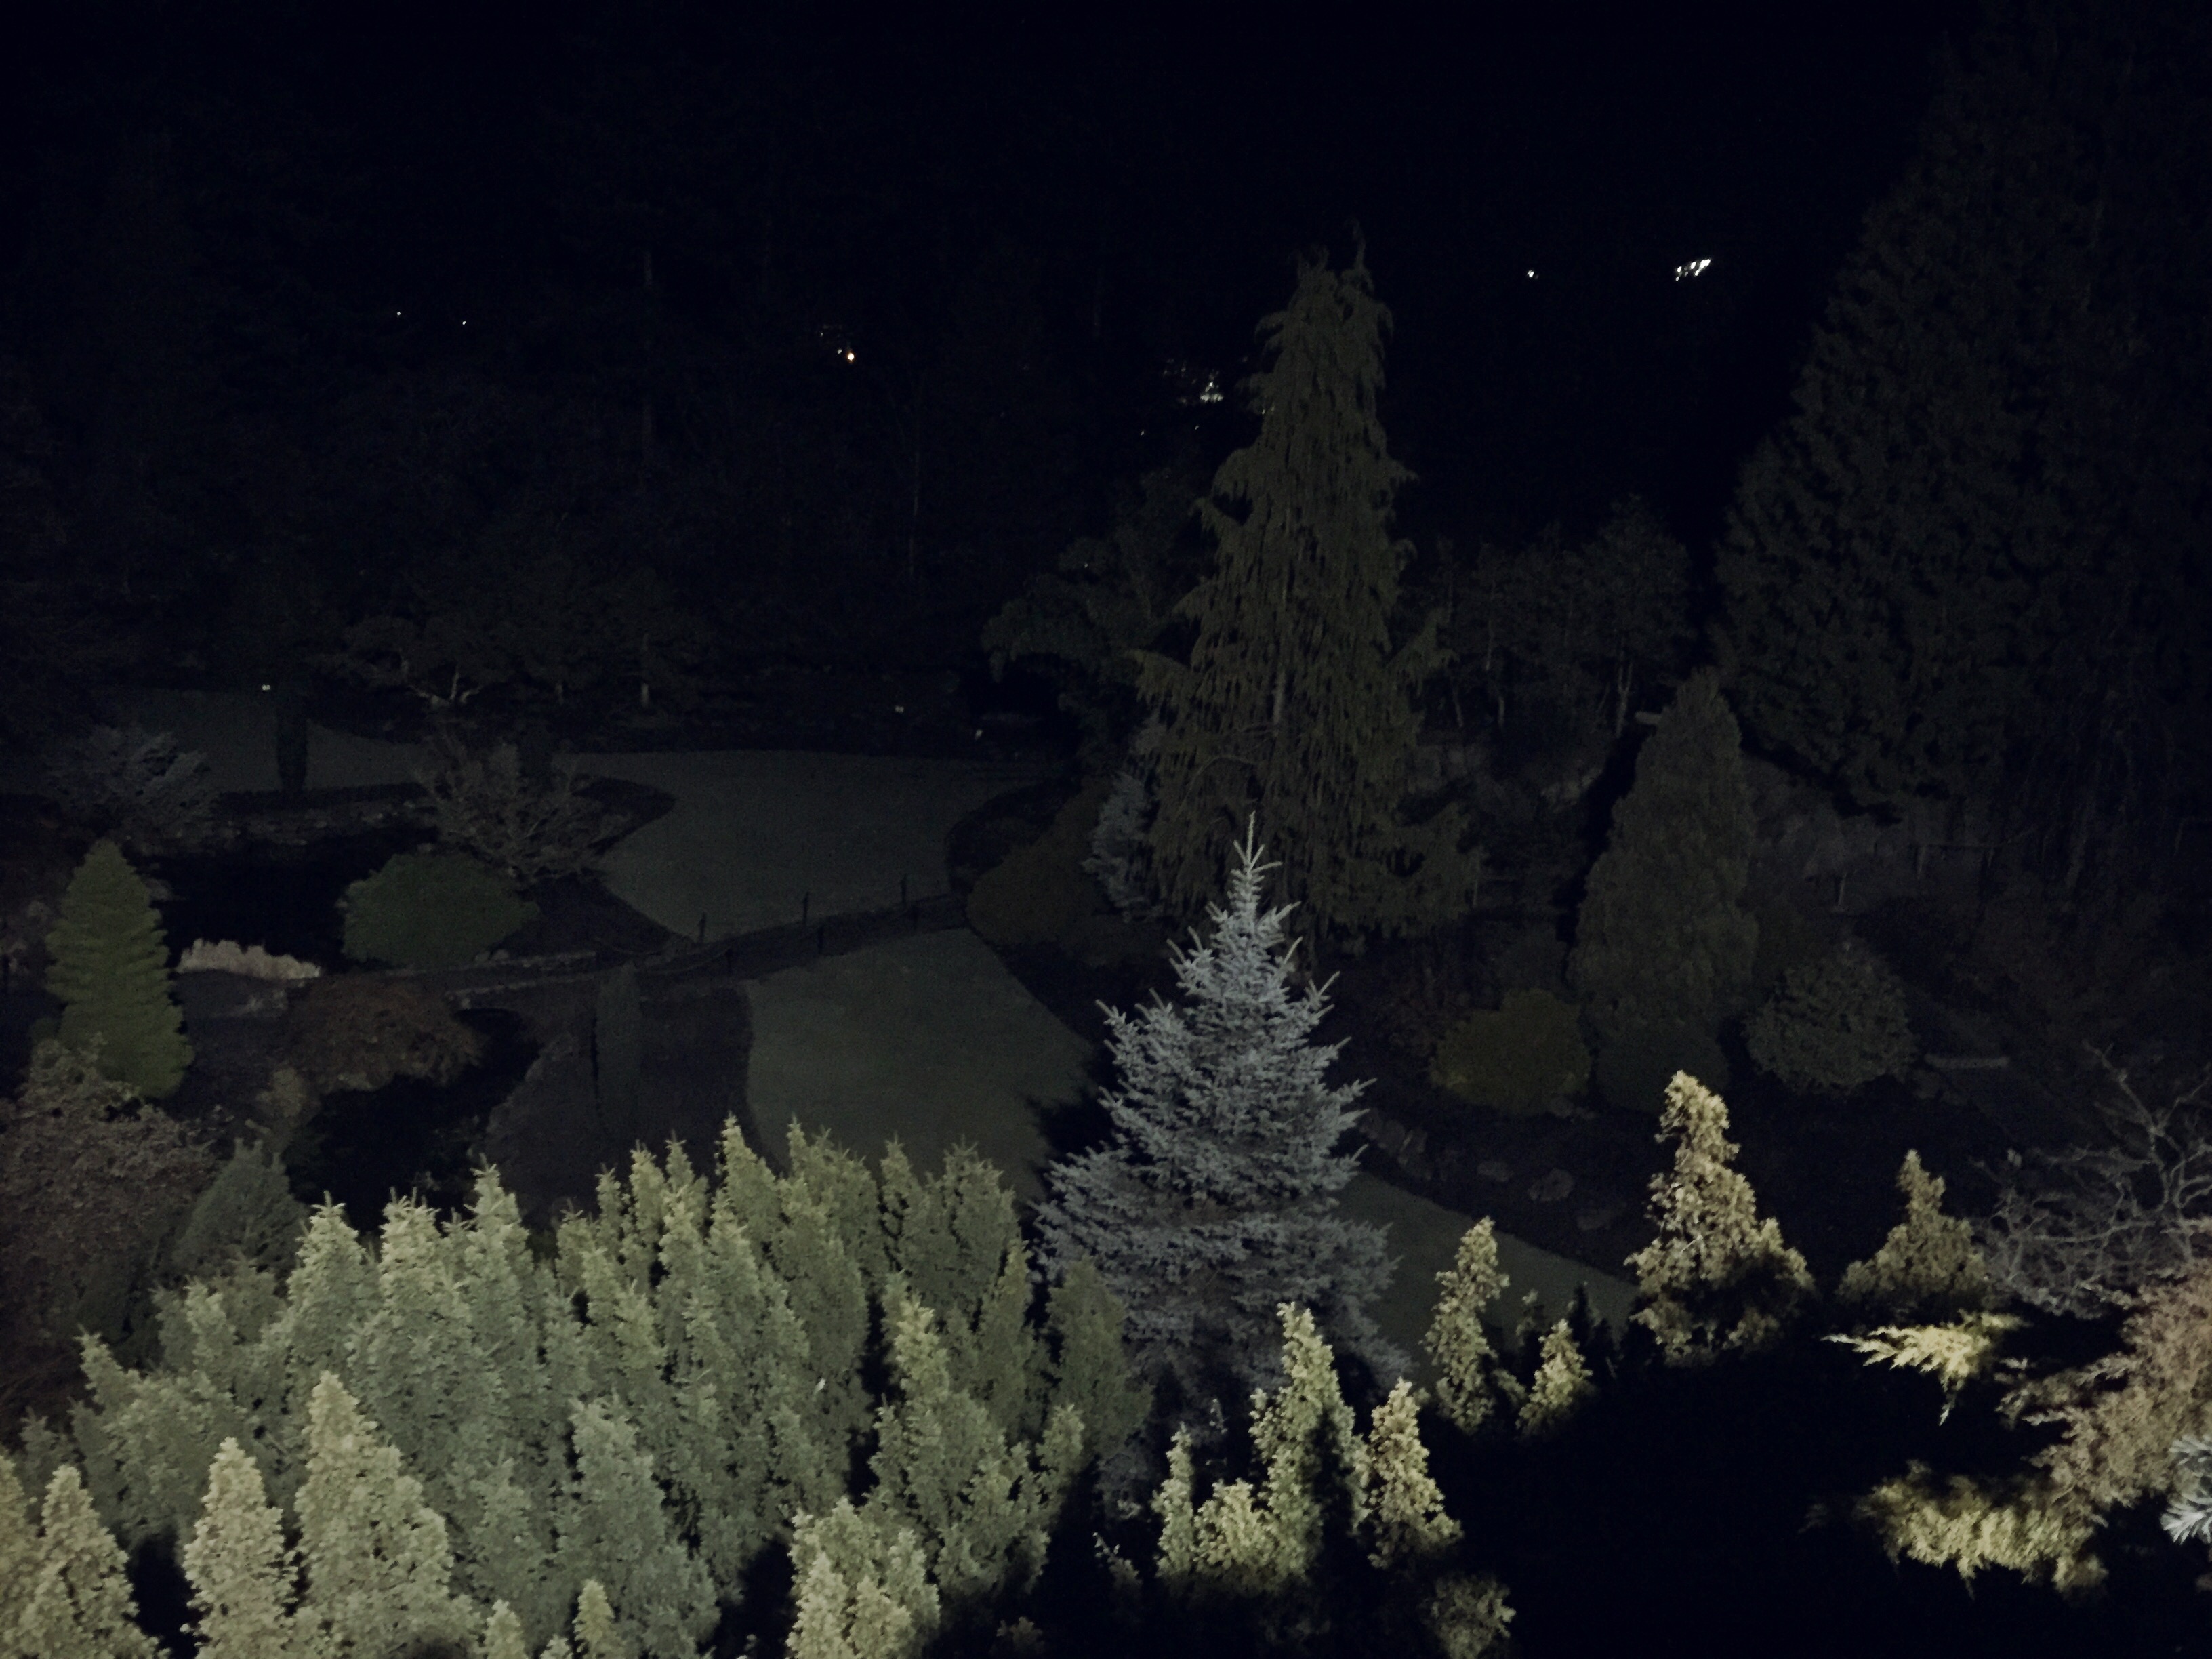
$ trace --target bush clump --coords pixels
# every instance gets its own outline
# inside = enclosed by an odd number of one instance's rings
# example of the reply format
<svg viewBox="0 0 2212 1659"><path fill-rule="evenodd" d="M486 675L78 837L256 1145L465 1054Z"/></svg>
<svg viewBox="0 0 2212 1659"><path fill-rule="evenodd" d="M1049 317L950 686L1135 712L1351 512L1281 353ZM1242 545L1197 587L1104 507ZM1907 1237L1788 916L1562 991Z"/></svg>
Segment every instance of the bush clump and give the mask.
<svg viewBox="0 0 2212 1659"><path fill-rule="evenodd" d="M1755 1065L1794 1089L1832 1096L1845 1095L1878 1077L1900 1073L1917 1057L1900 983L1878 958L1849 941L1832 952L1785 973L1781 988L1747 1022L1746 1045Z"/></svg>
<svg viewBox="0 0 2212 1659"><path fill-rule="evenodd" d="M458 734L448 732L434 736L428 746L433 764L414 775L429 796L441 840L521 884L580 873L593 863L595 844L608 833L611 816L576 793L574 766L558 768L543 785L529 778L517 744L499 744L485 754L473 753Z"/></svg>
<svg viewBox="0 0 2212 1659"><path fill-rule="evenodd" d="M1681 1021L1630 1026L1601 1048L1593 1073L1599 1093L1613 1109L1656 1115L1663 1110L1670 1082L1677 1072L1684 1072L1717 1092L1729 1087L1732 1071L1716 1039L1703 1028Z"/></svg>
<svg viewBox="0 0 2212 1659"><path fill-rule="evenodd" d="M340 1090L373 1091L401 1077L424 1079L445 1085L482 1058L482 1039L458 1018L442 998L419 985L407 981L349 975L319 981L305 994L289 1013L287 1054L300 1077L317 1092Z"/></svg>
<svg viewBox="0 0 2212 1659"><path fill-rule="evenodd" d="M967 902L969 926L988 942L1000 948L1056 942L1098 908L1103 895L1083 868L1091 838L1106 796L1108 781L1102 778L1087 786L1060 809L1049 830L1036 842L1016 851L978 880Z"/></svg>
<svg viewBox="0 0 2212 1659"><path fill-rule="evenodd" d="M463 966L539 915L538 906L519 898L509 882L478 860L464 854L434 851L397 854L374 875L350 884L340 903L344 916L343 949L349 959L422 969Z"/></svg>
<svg viewBox="0 0 2212 1659"><path fill-rule="evenodd" d="M90 1329L115 1344L130 1334L167 1236L215 1173L215 1160L184 1126L146 1103L137 1090L103 1073L97 1039L88 1054L51 1039L35 1047L23 1085L15 1101L0 1100L0 1351L10 1353L12 1376L0 1381L0 1403L11 1399L10 1389L57 1358L65 1376L79 1329Z"/></svg>
<svg viewBox="0 0 2212 1659"><path fill-rule="evenodd" d="M1432 1082L1475 1103L1513 1114L1536 1114L1553 1099L1579 1094L1589 1082L1591 1066L1572 1007L1541 989L1508 992L1499 1010L1472 1012L1454 1026L1438 1045L1430 1067Z"/></svg>

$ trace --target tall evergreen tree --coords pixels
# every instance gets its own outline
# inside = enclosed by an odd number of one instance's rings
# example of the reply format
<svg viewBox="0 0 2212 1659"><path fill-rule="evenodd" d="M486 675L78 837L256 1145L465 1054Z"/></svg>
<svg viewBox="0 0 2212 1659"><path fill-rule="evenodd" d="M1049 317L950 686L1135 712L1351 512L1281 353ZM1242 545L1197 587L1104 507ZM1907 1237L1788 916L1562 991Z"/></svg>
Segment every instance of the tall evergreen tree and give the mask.
<svg viewBox="0 0 2212 1659"><path fill-rule="evenodd" d="M311 1659L315 1646L313 1626L297 1618L298 1565L296 1553L285 1543L282 1515L267 1500L259 1468L235 1439L226 1438L211 1468L201 1517L180 1553L198 1619L196 1628L200 1659Z"/></svg>
<svg viewBox="0 0 2212 1659"><path fill-rule="evenodd" d="M1391 631L1407 546L1391 535L1392 498L1410 474L1392 459L1376 410L1389 313L1376 301L1362 249L1340 273L1319 257L1303 260L1290 305L1260 325L1273 360L1246 387L1261 426L1256 441L1224 461L1199 510L1218 549L1213 569L1177 607L1196 627L1188 664L1152 653L1142 657L1139 689L1168 719L1157 763L1160 808L1151 836L1165 900L1188 915L1217 891L1240 827L1255 812L1282 857L1287 893L1331 940L1406 931L1452 918L1472 902L1480 858L1460 851L1462 816L1449 810L1416 827L1401 812L1419 723L1412 695L1442 664L1435 617L1395 644Z"/></svg>
<svg viewBox="0 0 2212 1659"><path fill-rule="evenodd" d="M422 1483L405 1472L400 1453L385 1441L335 1375L325 1372L310 1401L308 1471L299 1493L300 1549L307 1573L307 1604L303 1613L324 1628L330 1651L341 1655L389 1652L408 1643L462 1642L478 1615L451 1590L453 1560L444 1518L423 1502Z"/></svg>
<svg viewBox="0 0 2212 1659"><path fill-rule="evenodd" d="M2206 530L2207 241L2203 214L2212 140L2198 70L2211 44L2203 7L2164 0L2004 0L1945 78L1909 171L1871 214L1814 339L1790 416L1747 464L1718 553L1717 653L1749 732L1762 746L1792 755L1862 805L1965 816L2002 800L2060 844L2073 874L2089 841L2130 817L2170 842L2183 799L2204 787L2205 621L2201 551Z"/></svg>
<svg viewBox="0 0 2212 1659"><path fill-rule="evenodd" d="M1616 809L1609 842L1589 877L1567 970L1602 1047L1634 1030L1678 1025L1708 1033L1749 995L1758 922L1741 905L1756 829L1735 722L1710 670L1686 682L1638 756L1634 784Z"/></svg>
<svg viewBox="0 0 2212 1659"><path fill-rule="evenodd" d="M64 1465L54 1472L45 1493L34 1569L25 1577L6 1585L0 1608L13 1607L12 1618L0 1611L0 1642L9 1642L27 1659L157 1659L159 1646L139 1628L124 1553L99 1517L76 1467Z"/></svg>
<svg viewBox="0 0 2212 1659"><path fill-rule="evenodd" d="M1668 1364L1705 1364L1724 1351L1756 1351L1771 1346L1815 1289L1804 1258L1784 1243L1776 1220L1759 1218L1752 1184L1730 1165L1740 1147L1727 1139L1728 1114L1723 1100L1686 1073L1678 1073L1668 1088L1659 1139L1674 1144L1671 1171L1652 1177L1650 1212L1657 1236L1626 1262L1638 1274L1639 1308L1631 1317L1652 1333Z"/></svg>
<svg viewBox="0 0 2212 1659"><path fill-rule="evenodd" d="M1327 1008L1326 986L1290 991L1293 949L1282 944L1289 908L1260 909L1266 866L1249 830L1209 941L1175 956L1182 1006L1156 1000L1134 1018L1109 1009L1109 1042L1121 1085L1103 1098L1115 1130L1110 1143L1060 1162L1048 1174L1051 1196L1037 1212L1042 1243L1056 1275L1088 1258L1129 1311L1128 1339L1139 1370L1173 1376L1192 1398L1205 1397L1226 1373L1243 1385L1272 1373L1277 1307L1285 1302L1312 1309L1340 1340L1385 1376L1401 1368L1401 1357L1379 1337L1366 1310L1391 1273L1382 1230L1339 1216L1336 1196L1355 1172L1356 1158L1336 1153L1364 1084L1327 1087L1323 1077L1340 1049L1310 1042Z"/></svg>
<svg viewBox="0 0 2212 1659"><path fill-rule="evenodd" d="M113 842L104 840L92 847L64 895L58 924L47 937L52 957L46 987L65 1005L58 1035L65 1044L82 1052L99 1042L98 1066L106 1076L131 1086L149 1099L162 1099L177 1091L193 1052L181 1029L182 1012L171 997L165 939L147 887Z"/></svg>

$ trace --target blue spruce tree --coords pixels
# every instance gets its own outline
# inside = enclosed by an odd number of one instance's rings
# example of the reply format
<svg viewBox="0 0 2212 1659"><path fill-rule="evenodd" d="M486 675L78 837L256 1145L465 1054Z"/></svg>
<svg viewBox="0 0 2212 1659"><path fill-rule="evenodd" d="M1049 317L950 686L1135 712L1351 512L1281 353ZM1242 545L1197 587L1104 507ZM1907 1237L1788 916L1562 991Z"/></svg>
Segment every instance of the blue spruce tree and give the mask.
<svg viewBox="0 0 2212 1659"><path fill-rule="evenodd" d="M1352 1108L1365 1084L1328 1087L1323 1079L1339 1048L1310 1041L1328 1009L1326 985L1292 993L1294 948L1283 945L1288 907L1262 911L1263 866L1249 826L1224 908L1212 907L1212 939L1175 957L1181 1003L1155 1002L1133 1017L1107 1010L1120 1086L1103 1098L1116 1131L1109 1143L1054 1164L1037 1218L1044 1252L1055 1277L1087 1258L1129 1311L1126 1335L1133 1365L1152 1378L1173 1377L1187 1403L1279 1382L1279 1305L1292 1302L1312 1310L1338 1352L1358 1355L1386 1382L1404 1361L1378 1334L1366 1311L1392 1273L1382 1231L1338 1215L1336 1195L1355 1173L1356 1159L1334 1150L1355 1119Z"/></svg>

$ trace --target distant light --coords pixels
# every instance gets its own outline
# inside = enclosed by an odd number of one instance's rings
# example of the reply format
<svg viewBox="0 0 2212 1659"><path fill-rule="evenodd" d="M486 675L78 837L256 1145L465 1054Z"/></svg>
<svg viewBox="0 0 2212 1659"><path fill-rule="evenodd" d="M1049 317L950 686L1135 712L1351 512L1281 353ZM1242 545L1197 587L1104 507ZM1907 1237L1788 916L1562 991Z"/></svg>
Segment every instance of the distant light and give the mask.
<svg viewBox="0 0 2212 1659"><path fill-rule="evenodd" d="M857 362L856 353L850 349L847 349L842 354L843 360L849 363Z"/></svg>
<svg viewBox="0 0 2212 1659"><path fill-rule="evenodd" d="M1209 375L1199 395L1198 401L1202 404L1218 404L1225 400L1218 377Z"/></svg>
<svg viewBox="0 0 2212 1659"><path fill-rule="evenodd" d="M1674 279L1679 282L1686 278L1695 278L1711 266L1713 261L1710 257L1693 260L1674 267Z"/></svg>
<svg viewBox="0 0 2212 1659"><path fill-rule="evenodd" d="M395 310L394 313L395 317L404 316L404 311Z"/></svg>
<svg viewBox="0 0 2212 1659"><path fill-rule="evenodd" d="M468 326L467 319L461 319L459 326Z"/></svg>
<svg viewBox="0 0 2212 1659"><path fill-rule="evenodd" d="M1526 275L1527 278L1533 280L1536 278L1537 273L1532 269L1526 271Z"/></svg>

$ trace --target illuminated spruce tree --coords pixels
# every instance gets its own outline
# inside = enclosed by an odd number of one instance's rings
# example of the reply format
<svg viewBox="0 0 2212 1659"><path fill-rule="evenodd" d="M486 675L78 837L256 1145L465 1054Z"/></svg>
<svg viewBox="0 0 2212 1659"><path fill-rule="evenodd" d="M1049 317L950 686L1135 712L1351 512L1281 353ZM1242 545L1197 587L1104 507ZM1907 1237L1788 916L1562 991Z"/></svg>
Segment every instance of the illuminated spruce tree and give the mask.
<svg viewBox="0 0 2212 1659"><path fill-rule="evenodd" d="M1116 1133L1109 1143L1059 1163L1048 1173L1051 1196L1037 1212L1042 1244L1057 1277L1087 1258L1128 1312L1125 1337L1138 1371L1176 1379L1187 1401L1203 1399L1232 1378L1237 1394L1272 1377L1280 1304L1310 1308L1341 1346L1358 1353L1380 1376L1395 1376L1403 1359L1378 1336L1366 1310L1391 1273L1382 1230L1339 1215L1336 1198L1358 1166L1334 1149L1351 1127L1362 1084L1328 1087L1323 1079L1339 1049L1310 1041L1327 1010L1326 987L1289 988L1294 949L1282 944L1288 908L1260 909L1265 866L1249 831L1209 940L1175 957L1182 1003L1155 1002L1133 1017L1109 1009L1109 1044L1121 1082L1103 1099Z"/></svg>
<svg viewBox="0 0 2212 1659"><path fill-rule="evenodd" d="M1239 833L1254 813L1281 859L1286 890L1326 939L1405 932L1451 916L1472 902L1478 859L1460 850L1461 814L1447 811L1415 827L1402 814L1419 721L1412 695L1443 662L1434 617L1396 643L1391 629L1407 545L1391 534L1392 498L1411 473L1391 459L1376 409L1389 313L1375 298L1363 251L1340 272L1319 258L1303 260L1290 305L1260 325L1273 360L1246 387L1261 426L1256 440L1223 463L1199 512L1218 550L1211 571L1177 607L1196 627L1188 663L1151 653L1142 656L1139 690L1167 720L1156 769L1160 803L1151 839L1161 891L1170 908L1189 916L1218 890Z"/></svg>

